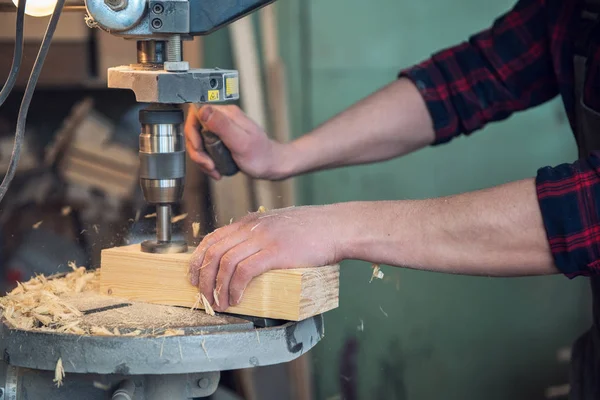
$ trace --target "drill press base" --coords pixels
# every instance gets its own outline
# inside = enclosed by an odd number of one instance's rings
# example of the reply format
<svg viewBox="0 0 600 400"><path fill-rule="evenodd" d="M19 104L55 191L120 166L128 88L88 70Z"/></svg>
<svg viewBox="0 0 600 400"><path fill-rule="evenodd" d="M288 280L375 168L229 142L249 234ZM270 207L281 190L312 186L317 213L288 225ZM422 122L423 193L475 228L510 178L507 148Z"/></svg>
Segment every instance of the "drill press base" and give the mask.
<svg viewBox="0 0 600 400"><path fill-rule="evenodd" d="M291 322L249 317L236 317L225 314L207 315L204 311L126 301L89 292L69 296L69 303L84 313L82 326L102 326L111 331L117 327L122 336L96 336L21 330L10 327L4 321L0 322L0 351L4 354L0 365L0 399L11 400L43 399L48 400L70 400L74 399L105 400L121 387L135 386L134 400L182 400L210 396L217 388L221 371L284 363L297 358L315 346L324 336L323 315L318 315L299 322ZM66 373L62 387L57 388L52 380L57 361L60 357ZM177 336L164 336L168 329L180 330ZM140 336L124 336L128 331L142 330Z"/></svg>
<svg viewBox="0 0 600 400"><path fill-rule="evenodd" d="M181 241L159 242L156 240L148 240L141 243L141 250L146 253L158 253L163 254L184 253L188 251L188 247L186 241Z"/></svg>

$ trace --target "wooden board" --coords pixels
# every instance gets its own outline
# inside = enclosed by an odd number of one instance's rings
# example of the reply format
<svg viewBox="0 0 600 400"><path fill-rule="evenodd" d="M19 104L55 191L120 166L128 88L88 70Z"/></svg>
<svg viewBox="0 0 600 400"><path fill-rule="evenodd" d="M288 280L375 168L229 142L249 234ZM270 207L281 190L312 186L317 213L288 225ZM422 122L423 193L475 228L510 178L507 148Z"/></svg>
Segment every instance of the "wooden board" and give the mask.
<svg viewBox="0 0 600 400"><path fill-rule="evenodd" d="M149 303L202 308L198 303L198 289L188 282L188 265L193 250L180 254L151 254L141 252L140 244L133 245L102 250L101 259L101 292L110 295L134 301L143 301ZM272 270L256 278L249 284L239 305L228 309L226 313L296 321L302 320L338 307L339 287L339 264L315 268Z"/></svg>

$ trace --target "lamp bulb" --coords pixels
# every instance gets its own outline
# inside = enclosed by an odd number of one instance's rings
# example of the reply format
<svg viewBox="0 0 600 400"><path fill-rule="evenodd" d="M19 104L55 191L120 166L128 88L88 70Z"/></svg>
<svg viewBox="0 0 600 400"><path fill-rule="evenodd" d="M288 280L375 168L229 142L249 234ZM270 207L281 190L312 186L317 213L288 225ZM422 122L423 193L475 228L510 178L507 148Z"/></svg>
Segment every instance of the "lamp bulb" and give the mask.
<svg viewBox="0 0 600 400"><path fill-rule="evenodd" d="M57 0L27 0L25 9L25 13L30 16L39 17L43 17L48 16L52 14L56 6ZM19 0L12 0L15 6L19 6L18 5Z"/></svg>

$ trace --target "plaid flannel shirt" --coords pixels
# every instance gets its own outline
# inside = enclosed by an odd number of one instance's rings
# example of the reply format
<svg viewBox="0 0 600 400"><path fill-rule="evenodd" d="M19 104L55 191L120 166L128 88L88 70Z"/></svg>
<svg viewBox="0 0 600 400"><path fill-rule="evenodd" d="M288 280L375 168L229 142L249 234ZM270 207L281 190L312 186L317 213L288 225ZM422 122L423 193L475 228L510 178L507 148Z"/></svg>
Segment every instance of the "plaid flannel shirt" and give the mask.
<svg viewBox="0 0 600 400"><path fill-rule="evenodd" d="M469 135L490 123L508 118L511 114L537 106L557 96L561 95L572 129L575 129L574 110L575 103L574 86L574 36L579 24L582 0L520 0L510 11L496 19L491 27L470 37L468 41L436 53L426 61L402 71L399 76L412 80L420 91L433 118L436 135L435 145L448 142L458 135ZM596 275L600 270L600 152L594 152L573 163L539 169L536 180L538 198L549 242L557 267L568 277ZM592 35L593 56L589 58L584 97L586 104L595 110L600 110L600 32Z"/></svg>

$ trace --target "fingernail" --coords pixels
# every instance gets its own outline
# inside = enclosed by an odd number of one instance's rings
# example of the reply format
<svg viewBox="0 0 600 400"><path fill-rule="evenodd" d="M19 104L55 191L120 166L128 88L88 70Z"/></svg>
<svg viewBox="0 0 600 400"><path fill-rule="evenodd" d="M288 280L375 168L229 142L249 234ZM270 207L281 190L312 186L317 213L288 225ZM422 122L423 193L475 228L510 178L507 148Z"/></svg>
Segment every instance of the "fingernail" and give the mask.
<svg viewBox="0 0 600 400"><path fill-rule="evenodd" d="M200 116L200 118L201 122L207 122L213 112L213 108L209 106L205 106L207 107L204 107Z"/></svg>
<svg viewBox="0 0 600 400"><path fill-rule="evenodd" d="M239 305L242 299L243 295L244 292L242 291L240 295L236 301L235 301L234 305Z"/></svg>

